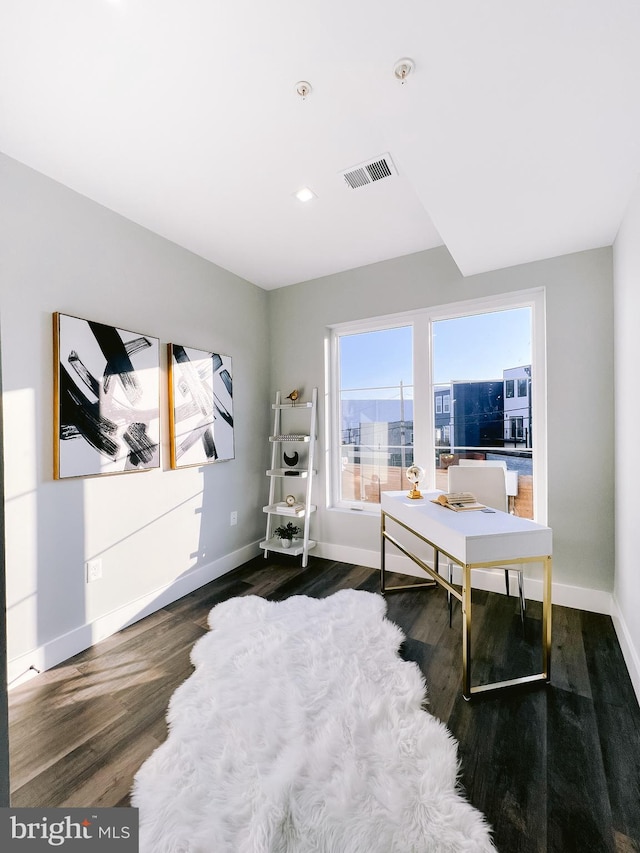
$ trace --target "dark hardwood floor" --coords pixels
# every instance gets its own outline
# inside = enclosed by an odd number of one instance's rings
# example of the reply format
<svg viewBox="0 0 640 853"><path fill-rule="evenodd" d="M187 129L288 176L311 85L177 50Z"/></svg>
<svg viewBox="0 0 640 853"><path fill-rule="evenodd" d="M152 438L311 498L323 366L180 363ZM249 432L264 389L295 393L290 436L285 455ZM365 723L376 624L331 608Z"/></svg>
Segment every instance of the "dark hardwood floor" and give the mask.
<svg viewBox="0 0 640 853"><path fill-rule="evenodd" d="M426 678L431 712L446 723L459 742L462 786L469 800L489 818L499 853L623 853L640 850L640 712L609 617L554 606L552 685L465 700L461 696L461 631L459 607L450 629L444 591L435 589L387 594L388 616L404 630L403 656L418 663ZM10 692L10 744L13 806L127 806L133 775L142 762L166 737L165 713L171 693L192 671L188 656L195 641L205 632L208 610L227 597L254 594L277 600L300 593L320 598L347 587L379 592L379 574L371 569L313 558L304 571L293 557L254 560ZM513 668L537 664L540 605L529 601L524 634L520 624L516 598L474 591L474 678L507 678Z"/></svg>

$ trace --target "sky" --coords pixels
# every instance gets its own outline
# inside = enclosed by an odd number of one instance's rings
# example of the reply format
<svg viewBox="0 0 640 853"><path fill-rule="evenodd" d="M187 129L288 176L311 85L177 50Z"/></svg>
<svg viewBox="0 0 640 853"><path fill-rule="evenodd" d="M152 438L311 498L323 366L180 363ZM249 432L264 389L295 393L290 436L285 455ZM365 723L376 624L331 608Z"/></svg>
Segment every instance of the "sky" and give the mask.
<svg viewBox="0 0 640 853"><path fill-rule="evenodd" d="M502 379L502 370L531 364L531 308L520 308L440 321L435 324L434 337L434 382L447 382L457 379Z"/></svg>
<svg viewBox="0 0 640 853"><path fill-rule="evenodd" d="M454 380L471 380L502 379L502 369L531 364L531 308L519 308L438 321L434 325L434 382L444 383ZM412 385L411 326L341 337L341 385L342 389L398 386L401 380L406 387ZM387 395L362 392L362 398L382 397ZM406 397L412 396L408 387Z"/></svg>

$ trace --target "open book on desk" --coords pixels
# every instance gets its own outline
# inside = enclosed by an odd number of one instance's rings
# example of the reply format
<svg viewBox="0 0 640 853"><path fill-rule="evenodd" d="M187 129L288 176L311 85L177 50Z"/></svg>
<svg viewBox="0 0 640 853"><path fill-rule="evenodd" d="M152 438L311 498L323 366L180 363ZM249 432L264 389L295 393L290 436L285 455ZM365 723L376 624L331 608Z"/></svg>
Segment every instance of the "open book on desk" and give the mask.
<svg viewBox="0 0 640 853"><path fill-rule="evenodd" d="M458 492L439 495L433 502L455 511L459 511L482 510L487 509L485 505L478 502L473 494L469 492Z"/></svg>

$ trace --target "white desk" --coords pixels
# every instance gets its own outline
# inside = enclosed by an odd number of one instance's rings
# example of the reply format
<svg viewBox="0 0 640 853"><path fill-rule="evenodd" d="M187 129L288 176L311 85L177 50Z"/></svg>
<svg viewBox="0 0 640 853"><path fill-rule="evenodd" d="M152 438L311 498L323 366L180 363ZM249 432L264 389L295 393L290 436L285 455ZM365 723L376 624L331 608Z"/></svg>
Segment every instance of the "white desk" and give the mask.
<svg viewBox="0 0 640 853"><path fill-rule="evenodd" d="M479 511L455 512L431 502L441 492L425 492L422 499L412 500L403 492L383 492L381 498L381 592L432 586L434 581L444 587L461 602L463 618L463 695L468 699L474 694L537 681L549 682L551 647L551 572L552 532L550 528L503 512L486 513ZM471 569L540 562L544 569L542 629L542 670L537 674L471 687ZM385 542L391 543L425 571L429 577L426 581L398 587L387 586L385 575ZM403 545L388 529L389 518L432 547L434 551L433 569ZM439 554L462 567L462 588L460 592L438 573Z"/></svg>

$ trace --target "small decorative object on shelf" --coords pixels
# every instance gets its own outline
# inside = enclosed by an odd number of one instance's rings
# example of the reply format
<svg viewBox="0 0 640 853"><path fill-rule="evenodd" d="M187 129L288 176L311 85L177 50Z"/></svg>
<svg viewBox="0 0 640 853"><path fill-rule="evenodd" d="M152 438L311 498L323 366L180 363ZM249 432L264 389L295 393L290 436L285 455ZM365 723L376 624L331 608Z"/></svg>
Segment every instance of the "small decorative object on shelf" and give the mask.
<svg viewBox="0 0 640 853"><path fill-rule="evenodd" d="M304 434L286 434L284 435L273 436L271 440L274 441L295 441L302 442L308 440L308 436Z"/></svg>
<svg viewBox="0 0 640 853"><path fill-rule="evenodd" d="M299 455L296 450L292 455L288 455L285 451L283 454L283 459L286 465L292 467L298 464L299 459Z"/></svg>
<svg viewBox="0 0 640 853"><path fill-rule="evenodd" d="M286 505L291 507L292 506L296 503L296 499L295 496L291 495L287 495L285 499Z"/></svg>
<svg viewBox="0 0 640 853"><path fill-rule="evenodd" d="M304 514L306 507L304 502L298 501L294 498L294 503L288 503L285 501L279 501L263 510L266 511L271 511L283 515L294 515L299 516Z"/></svg>
<svg viewBox="0 0 640 853"><path fill-rule="evenodd" d="M286 523L288 524L277 527L274 531L274 535L281 540L282 547L289 548L293 539L295 538L300 531L299 527L291 522Z"/></svg>
<svg viewBox="0 0 640 853"><path fill-rule="evenodd" d="M298 399L299 395L299 393L298 389L294 389L288 396L287 394L287 399L291 400L291 402L295 404L295 403Z"/></svg>
<svg viewBox="0 0 640 853"><path fill-rule="evenodd" d="M422 495L418 488L419 483L425 479L425 471L421 466L413 465L407 469L406 474L407 479L413 484L413 486L407 497L411 499L422 499Z"/></svg>

